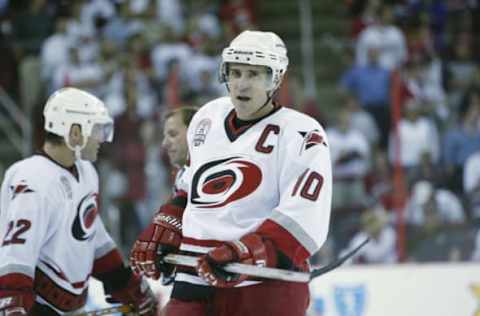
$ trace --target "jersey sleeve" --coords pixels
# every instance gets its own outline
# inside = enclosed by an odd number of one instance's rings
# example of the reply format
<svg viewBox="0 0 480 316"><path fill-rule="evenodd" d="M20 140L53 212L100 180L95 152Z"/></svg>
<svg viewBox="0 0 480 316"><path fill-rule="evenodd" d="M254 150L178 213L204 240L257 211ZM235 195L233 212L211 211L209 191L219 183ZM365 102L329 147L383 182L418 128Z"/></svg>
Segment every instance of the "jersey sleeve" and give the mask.
<svg viewBox="0 0 480 316"><path fill-rule="evenodd" d="M258 228L258 232L274 241L275 245L281 253L287 256L294 265L299 266L319 249L326 240L328 231L331 209L332 181L332 174L329 147L327 137L320 125L312 120L307 121L286 129L281 136L278 153L279 157L279 183L280 201L278 205L273 211L271 216Z"/></svg>
<svg viewBox="0 0 480 316"><path fill-rule="evenodd" d="M114 249L116 249L116 244L106 230L106 229L103 222L99 216L98 215L96 226L97 224L95 239L95 257L96 259L104 256L108 253L112 251Z"/></svg>
<svg viewBox="0 0 480 316"><path fill-rule="evenodd" d="M33 179L27 175L10 170L6 174L2 184L0 201L1 205L0 212L0 259L0 282L3 286L0 290L0 298L3 291L32 286L37 262L42 245L52 236L59 223L58 216L55 216L54 211L60 210L62 206L57 195L62 193L53 185L46 184L42 187ZM45 190L49 186L49 195L45 194ZM31 280L32 284L28 285L27 280Z"/></svg>
<svg viewBox="0 0 480 316"><path fill-rule="evenodd" d="M101 281L106 289L116 289L124 287L130 278L131 274L131 269L125 265L121 254L113 240L106 230L102 220L98 218L96 238L95 261L94 259L92 276Z"/></svg>

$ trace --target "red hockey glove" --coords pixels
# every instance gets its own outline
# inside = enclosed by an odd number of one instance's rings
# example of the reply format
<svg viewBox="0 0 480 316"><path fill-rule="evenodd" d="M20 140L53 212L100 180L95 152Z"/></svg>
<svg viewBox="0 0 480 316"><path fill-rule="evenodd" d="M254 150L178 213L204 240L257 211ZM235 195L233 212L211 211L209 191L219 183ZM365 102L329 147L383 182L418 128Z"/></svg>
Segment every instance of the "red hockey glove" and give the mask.
<svg viewBox="0 0 480 316"><path fill-rule="evenodd" d="M261 266L271 267L275 267L277 263L277 256L275 248L270 240L263 239L259 234L251 233L246 235L239 240L231 242L226 242L222 245L213 249L205 255L200 258L196 269L199 276L203 278L208 283L216 287L225 288L233 287L238 284L247 279L248 275L237 274L226 272L220 268L229 262L236 262Z"/></svg>
<svg viewBox="0 0 480 316"><path fill-rule="evenodd" d="M33 280L31 277L18 273L12 273L0 277L0 316L19 316L28 315L35 301L35 295L33 291Z"/></svg>
<svg viewBox="0 0 480 316"><path fill-rule="evenodd" d="M164 205L154 217L151 224L143 231L135 242L130 255L130 264L136 273L143 273L147 276L156 279L160 277L161 273L168 275L172 273L174 266L161 262L161 258L169 253L178 251L182 239L181 231L182 227L181 218L182 208L171 205Z"/></svg>
<svg viewBox="0 0 480 316"><path fill-rule="evenodd" d="M110 297L106 300L111 303L118 303L129 304L133 306L136 315L147 316L155 316L156 314L158 302L146 280L141 276L132 273L130 280L124 288L110 293Z"/></svg>
<svg viewBox="0 0 480 316"><path fill-rule="evenodd" d="M24 297L20 295L14 296L0 297L0 316L24 316L28 315L28 311L33 304L33 300L27 304L27 307L24 303Z"/></svg>

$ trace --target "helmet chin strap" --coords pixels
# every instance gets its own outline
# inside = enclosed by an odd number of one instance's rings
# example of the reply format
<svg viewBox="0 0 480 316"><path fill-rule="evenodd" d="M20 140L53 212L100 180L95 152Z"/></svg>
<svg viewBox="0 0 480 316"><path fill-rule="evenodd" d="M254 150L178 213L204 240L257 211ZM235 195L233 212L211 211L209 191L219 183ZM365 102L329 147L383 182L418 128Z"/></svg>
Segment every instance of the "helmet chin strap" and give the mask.
<svg viewBox="0 0 480 316"><path fill-rule="evenodd" d="M72 146L69 141L67 136L65 136L65 142L67 147L74 152L75 160L82 160L81 153L81 152L86 145L87 141L87 137L83 135L82 136L83 140L83 144L82 145L78 145Z"/></svg>
<svg viewBox="0 0 480 316"><path fill-rule="evenodd" d="M269 94L270 91L268 91L266 92L267 98L265 102L260 108L255 111L255 113L257 113L263 109L264 107L268 105L273 98L276 93L278 92L278 88L274 90L270 90L273 91Z"/></svg>

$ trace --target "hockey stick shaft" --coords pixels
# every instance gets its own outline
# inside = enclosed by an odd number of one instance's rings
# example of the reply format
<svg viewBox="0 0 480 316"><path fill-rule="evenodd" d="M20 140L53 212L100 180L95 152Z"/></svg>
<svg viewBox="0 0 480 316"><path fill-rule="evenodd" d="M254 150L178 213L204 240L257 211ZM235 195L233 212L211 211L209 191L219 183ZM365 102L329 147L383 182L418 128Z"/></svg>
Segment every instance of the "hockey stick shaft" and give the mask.
<svg viewBox="0 0 480 316"><path fill-rule="evenodd" d="M234 273L243 274L256 277L272 279L295 282L308 282L310 279L310 274L308 273L272 268L263 267L252 265L236 263L231 263L222 267L225 271ZM174 254L169 254L163 258L163 261L172 264L192 267L196 267L198 262L198 257Z"/></svg>
<svg viewBox="0 0 480 316"><path fill-rule="evenodd" d="M133 311L133 308L129 305L121 305L117 306L109 307L92 311L84 312L82 312L78 314L74 314L71 316L95 316L108 315L116 313L129 313Z"/></svg>
<svg viewBox="0 0 480 316"><path fill-rule="evenodd" d="M360 244L355 248L343 256L321 268L315 269L310 273L310 278L313 279L328 272L333 270L341 265L346 261L352 257L371 240L367 238Z"/></svg>
<svg viewBox="0 0 480 316"><path fill-rule="evenodd" d="M309 273L293 271L289 270L263 267L237 263L231 263L224 266L223 269L228 272L243 274L256 277L272 279L293 282L308 283L313 279L328 272L333 270L343 264L347 260L353 256L364 246L370 241L367 239L361 243L361 244L345 255L325 266L318 269L316 269ZM198 263L198 257L174 254L170 254L162 258L164 262L172 264L192 267L196 267Z"/></svg>

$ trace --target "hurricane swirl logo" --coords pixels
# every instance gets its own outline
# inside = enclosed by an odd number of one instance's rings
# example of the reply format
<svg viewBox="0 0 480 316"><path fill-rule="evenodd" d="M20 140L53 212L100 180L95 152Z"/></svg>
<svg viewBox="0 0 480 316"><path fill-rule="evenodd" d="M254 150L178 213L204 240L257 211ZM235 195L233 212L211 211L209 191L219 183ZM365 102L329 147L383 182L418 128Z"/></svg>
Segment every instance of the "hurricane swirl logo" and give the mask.
<svg viewBox="0 0 480 316"><path fill-rule="evenodd" d="M256 190L259 186L262 180L262 173L260 169L256 164L241 157L231 157L223 159L209 162L198 168L192 178L191 199L191 203L200 208L215 208L224 206L247 196Z"/></svg>
<svg viewBox="0 0 480 316"><path fill-rule="evenodd" d="M95 219L98 213L97 201L98 195L95 193L90 193L85 196L80 202L77 208L77 213L74 220L72 227L72 234L74 238L80 241L83 241L93 237L94 233L93 226Z"/></svg>

